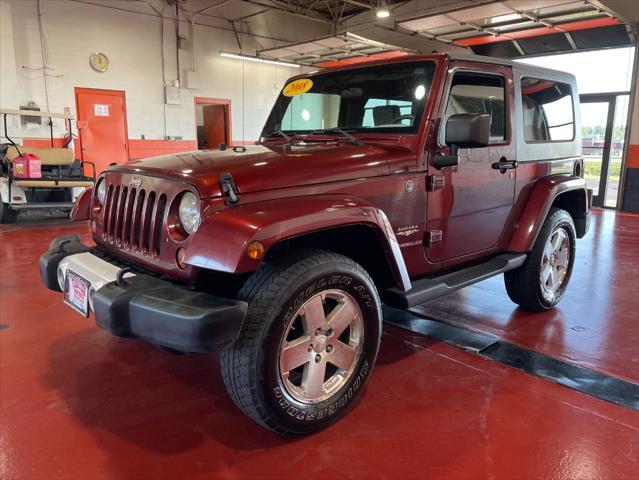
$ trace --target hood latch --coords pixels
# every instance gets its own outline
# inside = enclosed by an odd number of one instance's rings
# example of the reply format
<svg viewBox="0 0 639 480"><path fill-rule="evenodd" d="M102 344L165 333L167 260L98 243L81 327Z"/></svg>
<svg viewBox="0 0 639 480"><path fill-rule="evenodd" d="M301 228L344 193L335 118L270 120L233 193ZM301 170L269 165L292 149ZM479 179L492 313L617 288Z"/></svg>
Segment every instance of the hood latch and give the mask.
<svg viewBox="0 0 639 480"><path fill-rule="evenodd" d="M240 200L239 195L239 191L236 185L232 176L230 172L225 172L220 174L220 183L222 195L224 198L226 206L238 204Z"/></svg>

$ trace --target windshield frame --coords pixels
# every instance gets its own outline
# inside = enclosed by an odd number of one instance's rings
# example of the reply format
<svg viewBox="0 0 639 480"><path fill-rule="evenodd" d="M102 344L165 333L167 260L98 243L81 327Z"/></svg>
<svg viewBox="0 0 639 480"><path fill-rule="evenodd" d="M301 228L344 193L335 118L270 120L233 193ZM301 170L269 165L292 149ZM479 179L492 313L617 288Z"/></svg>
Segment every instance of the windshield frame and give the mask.
<svg viewBox="0 0 639 480"><path fill-rule="evenodd" d="M367 70L395 68L405 68L410 65L431 64L433 69L429 87L416 115L411 127L362 127L342 125L336 127L354 135L363 135L372 134L378 136L414 136L420 134L423 122L432 100L434 88L437 82L440 63L437 58L427 57L419 57L400 61L358 65L345 68L332 69L326 72L319 72L306 75L298 75L286 81L285 86L296 79L309 78L314 81L318 78L336 75L347 75L349 72ZM269 138L270 126L283 119L292 98L284 95L282 88L268 116L261 133L262 141ZM290 136L312 136L325 134L312 129L306 130L288 130L284 129L280 126L279 130ZM280 106L282 102L286 102L283 111ZM332 130L328 126L325 130ZM330 133L327 135L340 135Z"/></svg>

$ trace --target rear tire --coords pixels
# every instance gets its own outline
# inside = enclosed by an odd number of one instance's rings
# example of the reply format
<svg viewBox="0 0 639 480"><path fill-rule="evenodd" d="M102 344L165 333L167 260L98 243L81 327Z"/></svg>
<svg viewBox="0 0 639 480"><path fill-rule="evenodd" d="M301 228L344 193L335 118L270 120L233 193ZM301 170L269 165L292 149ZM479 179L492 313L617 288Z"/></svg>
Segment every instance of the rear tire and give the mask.
<svg viewBox="0 0 639 480"><path fill-rule="evenodd" d="M553 208L549 212L531 252L522 266L504 274L506 290L511 300L523 308L534 311L545 311L555 306L563 296L570 279L574 262L576 234L573 220L569 213L563 209Z"/></svg>
<svg viewBox="0 0 639 480"><path fill-rule="evenodd" d="M238 297L249 304L239 338L233 346L222 352L220 360L222 374L228 393L241 410L259 424L279 434L286 435L308 434L326 428L346 413L359 398L377 357L381 332L381 305L373 281L364 269L352 260L341 255L315 250L295 252L289 257L265 262L240 290Z"/></svg>

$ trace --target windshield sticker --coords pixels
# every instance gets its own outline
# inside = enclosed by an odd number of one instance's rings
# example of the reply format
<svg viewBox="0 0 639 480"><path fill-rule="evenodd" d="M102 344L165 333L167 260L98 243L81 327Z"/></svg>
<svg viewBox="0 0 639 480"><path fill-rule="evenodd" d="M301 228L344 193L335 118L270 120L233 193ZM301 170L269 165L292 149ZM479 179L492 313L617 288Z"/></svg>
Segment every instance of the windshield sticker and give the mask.
<svg viewBox="0 0 639 480"><path fill-rule="evenodd" d="M313 81L310 79L299 79L291 82L287 84L284 88L282 92L284 96L290 97L299 95L303 94L307 92L311 89L313 85Z"/></svg>

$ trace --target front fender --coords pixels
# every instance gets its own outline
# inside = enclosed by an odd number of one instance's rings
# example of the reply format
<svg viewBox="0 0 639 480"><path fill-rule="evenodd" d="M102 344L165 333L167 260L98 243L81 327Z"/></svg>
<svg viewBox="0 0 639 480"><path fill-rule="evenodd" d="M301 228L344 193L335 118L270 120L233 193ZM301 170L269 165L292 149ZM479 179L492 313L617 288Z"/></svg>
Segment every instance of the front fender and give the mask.
<svg viewBox="0 0 639 480"><path fill-rule="evenodd" d="M90 216L90 207L93 190L94 187L87 187L76 199L72 208L71 212L70 217L72 221L78 221L89 220Z"/></svg>
<svg viewBox="0 0 639 480"><path fill-rule="evenodd" d="M507 250L513 252L527 252L532 249L546 217L556 198L569 191L582 190L584 196L579 209L583 211L583 217L587 216L589 207L586 181L579 176L556 174L541 179L536 182L521 214L509 243Z"/></svg>
<svg viewBox="0 0 639 480"><path fill-rule="evenodd" d="M247 245L253 241L260 241L264 246L266 251L278 242L311 232L348 225L364 225L372 227L377 234L390 260L392 269L399 286L405 290L410 289L410 281L401 251L392 229L384 212L378 208L359 198L338 194L330 194L272 200L247 204L211 213L203 219L197 231L190 240L185 259L188 264L211 270L233 273L244 273L256 270L262 260L251 260L246 253Z"/></svg>

